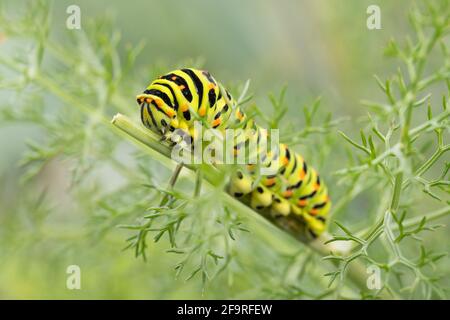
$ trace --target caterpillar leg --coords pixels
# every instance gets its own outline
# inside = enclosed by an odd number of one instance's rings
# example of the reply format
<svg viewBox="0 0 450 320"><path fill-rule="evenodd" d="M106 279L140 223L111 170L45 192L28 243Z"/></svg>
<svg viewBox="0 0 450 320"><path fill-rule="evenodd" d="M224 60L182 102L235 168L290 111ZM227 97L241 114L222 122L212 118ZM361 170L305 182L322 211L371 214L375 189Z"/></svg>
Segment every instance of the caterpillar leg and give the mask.
<svg viewBox="0 0 450 320"><path fill-rule="evenodd" d="M251 198L251 207L257 210L260 210L266 207L269 207L272 203L272 192L271 192L266 188L261 185L258 185L252 193Z"/></svg>
<svg viewBox="0 0 450 320"><path fill-rule="evenodd" d="M271 213L274 217L281 216L287 216L290 214L291 210L291 206L290 202L283 198L279 196L275 195L273 195L273 201L271 207Z"/></svg>
<svg viewBox="0 0 450 320"><path fill-rule="evenodd" d="M304 219L313 238L315 238L319 235L324 232L326 227L325 220L318 219L308 213L304 213L303 218Z"/></svg>
<svg viewBox="0 0 450 320"><path fill-rule="evenodd" d="M229 190L230 194L237 198L239 198L245 195L250 193L252 190L252 178L241 171L237 171L233 176L231 179L230 184Z"/></svg>

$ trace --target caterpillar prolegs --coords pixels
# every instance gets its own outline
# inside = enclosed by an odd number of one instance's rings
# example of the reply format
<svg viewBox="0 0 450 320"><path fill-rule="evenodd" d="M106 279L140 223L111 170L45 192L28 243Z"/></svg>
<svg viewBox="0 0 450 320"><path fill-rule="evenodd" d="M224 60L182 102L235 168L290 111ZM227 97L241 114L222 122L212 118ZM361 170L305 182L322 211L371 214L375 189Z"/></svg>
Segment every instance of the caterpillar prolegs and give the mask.
<svg viewBox="0 0 450 320"><path fill-rule="evenodd" d="M141 108L141 119L144 125L167 139L176 131L182 131L190 144L197 139L198 135L194 123L200 119L203 124L220 131L224 131L229 128L241 128L243 132L233 139L234 155L238 154L242 146L252 140L259 140L265 130L256 125L255 121L247 117L236 104L229 92L221 87L217 81L206 71L189 68L185 69L175 70L154 80L143 92L137 96L137 101ZM327 217L331 204L327 189L315 169L307 165L304 159L298 154L291 150L284 144L279 144L278 152L268 152L260 165L267 167L277 165L277 173L268 175L261 175L256 172L257 165L249 164L234 174L230 181L229 192L237 198L248 199L249 204L257 211L269 211L273 218L284 218L286 222L291 219L302 222L313 237L320 235L325 229Z"/></svg>

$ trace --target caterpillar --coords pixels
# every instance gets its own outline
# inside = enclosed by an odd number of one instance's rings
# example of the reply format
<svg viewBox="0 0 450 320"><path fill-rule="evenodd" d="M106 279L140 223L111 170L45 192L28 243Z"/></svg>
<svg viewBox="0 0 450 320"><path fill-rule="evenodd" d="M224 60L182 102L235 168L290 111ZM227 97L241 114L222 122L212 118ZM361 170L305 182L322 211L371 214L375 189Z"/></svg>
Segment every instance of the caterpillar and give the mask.
<svg viewBox="0 0 450 320"><path fill-rule="evenodd" d="M140 107L140 114L143 125L167 139L171 134L177 130L185 133L184 137L192 143L197 137L198 133L195 129L194 121L200 119L211 128L223 131L229 128L240 126L244 133L235 138L233 147L235 155L239 153L241 146L251 140L260 139L265 130L257 125L253 118L248 118L236 103L231 94L216 81L208 71L191 68L187 68L172 71L151 82L142 94L137 95L136 99ZM290 149L287 145L280 143L277 152L267 154L263 162L263 166L279 165L276 174L260 176L256 173L256 164L248 164L241 170L237 170L230 179L229 188L229 193L238 199L249 198L249 203L251 207L258 211L268 210L273 218L280 218L301 220L309 234L314 238L318 236L325 230L327 218L331 203L326 186L315 169L307 165L302 156Z"/></svg>

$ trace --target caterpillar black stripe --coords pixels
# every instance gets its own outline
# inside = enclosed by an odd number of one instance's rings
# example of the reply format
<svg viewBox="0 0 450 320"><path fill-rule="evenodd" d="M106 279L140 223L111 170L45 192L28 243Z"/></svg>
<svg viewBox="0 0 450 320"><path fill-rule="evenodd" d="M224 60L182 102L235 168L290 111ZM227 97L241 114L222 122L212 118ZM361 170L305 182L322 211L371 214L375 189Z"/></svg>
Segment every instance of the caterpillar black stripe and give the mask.
<svg viewBox="0 0 450 320"><path fill-rule="evenodd" d="M141 108L141 119L144 125L154 131L166 137L177 129L181 129L192 142L198 137L194 127L194 120L200 118L212 128L223 130L233 127L240 126L244 133L236 137L234 143L234 155L238 154L242 145L246 144L251 140L259 140L266 131L256 125L254 119L247 119L246 115L237 107L231 95L225 90L224 95L215 79L206 71L189 68L173 71L153 81L142 94L137 95L137 101ZM325 229L328 214L331 204L327 188L314 168L307 165L303 157L291 150L284 144L280 144L277 153L267 154L263 160L264 166L278 165L278 173L274 175L260 176L256 184L255 164L248 164L245 169L236 173L230 182L230 193L239 199L245 196L250 197L250 205L257 210L269 209L274 216L290 217L302 220L311 234L318 237Z"/></svg>

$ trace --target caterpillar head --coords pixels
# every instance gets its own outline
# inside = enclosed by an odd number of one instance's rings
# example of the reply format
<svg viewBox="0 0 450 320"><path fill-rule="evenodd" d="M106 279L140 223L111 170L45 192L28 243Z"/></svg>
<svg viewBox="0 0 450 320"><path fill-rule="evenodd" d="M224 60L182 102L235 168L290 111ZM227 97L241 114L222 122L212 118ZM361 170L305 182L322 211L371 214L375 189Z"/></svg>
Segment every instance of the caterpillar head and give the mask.
<svg viewBox="0 0 450 320"><path fill-rule="evenodd" d="M182 147L189 149L193 144L193 130L187 126L185 122L179 120L176 112L161 98L152 94L149 89L143 92L145 93L139 94L136 98L137 102L140 107L141 120L144 125L145 126L161 136L162 140L170 141L174 144L181 144Z"/></svg>
<svg viewBox="0 0 450 320"><path fill-rule="evenodd" d="M174 131L178 126L178 122L176 112L171 108L160 98L145 92L137 96L137 101L141 108L141 119L144 125L153 130L164 135L165 134L170 131Z"/></svg>

